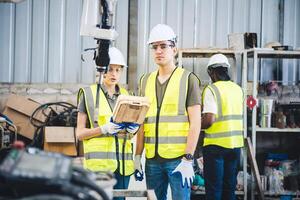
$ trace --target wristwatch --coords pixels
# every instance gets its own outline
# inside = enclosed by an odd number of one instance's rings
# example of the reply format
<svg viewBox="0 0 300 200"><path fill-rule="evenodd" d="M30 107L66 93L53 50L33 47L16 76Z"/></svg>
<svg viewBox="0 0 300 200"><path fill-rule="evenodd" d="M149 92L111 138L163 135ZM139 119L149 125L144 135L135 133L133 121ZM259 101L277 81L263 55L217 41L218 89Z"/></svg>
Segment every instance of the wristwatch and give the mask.
<svg viewBox="0 0 300 200"><path fill-rule="evenodd" d="M192 154L188 153L186 154L184 154L184 158L187 160L193 160L193 158L194 158Z"/></svg>

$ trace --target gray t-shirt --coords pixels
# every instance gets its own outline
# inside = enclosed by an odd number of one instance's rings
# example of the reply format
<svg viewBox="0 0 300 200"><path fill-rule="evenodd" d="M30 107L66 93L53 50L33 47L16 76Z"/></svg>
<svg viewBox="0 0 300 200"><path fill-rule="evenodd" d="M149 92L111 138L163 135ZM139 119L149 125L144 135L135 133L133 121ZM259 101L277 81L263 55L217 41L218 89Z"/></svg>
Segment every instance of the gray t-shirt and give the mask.
<svg viewBox="0 0 300 200"><path fill-rule="evenodd" d="M117 99L120 94L120 89L118 85L117 84L115 90L116 92L111 96L109 95L107 90L105 86L105 85L102 84L101 87L107 100L108 100L108 102L112 110L114 109ZM87 113L87 112L85 104L85 99L82 94L79 100L78 107L78 111L82 113ZM101 102L101 99L100 100Z"/></svg>

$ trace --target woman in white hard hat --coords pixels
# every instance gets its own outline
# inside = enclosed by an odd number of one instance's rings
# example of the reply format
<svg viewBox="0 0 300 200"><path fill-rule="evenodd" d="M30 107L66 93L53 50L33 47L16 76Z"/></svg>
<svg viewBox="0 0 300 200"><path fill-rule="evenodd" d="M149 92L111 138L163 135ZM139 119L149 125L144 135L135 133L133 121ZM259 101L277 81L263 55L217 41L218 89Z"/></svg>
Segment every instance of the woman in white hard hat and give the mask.
<svg viewBox="0 0 300 200"><path fill-rule="evenodd" d="M235 193L237 170L240 157L240 149L244 146L243 139L243 93L241 87L231 81L228 72L230 65L226 56L222 54L216 54L211 57L207 66L207 71L213 83L209 85L204 89L202 97L203 113L201 125L205 132L203 147L204 171L206 198L208 200L219 200L223 199L230 200L235 200Z"/></svg>
<svg viewBox="0 0 300 200"><path fill-rule="evenodd" d="M141 94L139 95L148 97L151 103L144 124L144 131L139 132L137 139L137 144L135 160L135 169L141 172L140 163L140 159L144 146L146 150L146 161L145 168L147 189L154 189L156 195L159 200L163 200L167 199L167 190L169 183L172 191L172 199L190 200L190 187L194 177L193 164L193 156L197 143L200 131L200 126L201 122L200 115L200 105L201 101L200 82L198 78L192 73L182 68L175 67L174 58L177 52L176 43L176 36L171 27L164 24L158 24L151 30L148 43L152 51L153 58L157 66L157 70L151 73L142 76L140 84Z"/></svg>
<svg viewBox="0 0 300 200"><path fill-rule="evenodd" d="M78 95L79 102L78 106L77 135L78 139L83 141L84 153L84 168L96 172L110 171L114 173L117 182L113 189L127 189L128 187L130 176L134 173L132 148L130 138L127 138L128 135L136 133L139 127L137 124L131 124L125 128L127 133L121 137L120 131L124 129L124 125L115 123L111 121L112 111L116 103L117 97L121 94L129 94L126 90L118 84L124 67L126 67L126 64L122 54L117 48L111 47L109 50L110 64L107 72L104 76L103 83L100 89L99 96L98 121L94 122L93 117L96 110L95 106L97 90L97 86L95 83L89 87L80 89ZM113 198L116 199L125 199L123 198Z"/></svg>

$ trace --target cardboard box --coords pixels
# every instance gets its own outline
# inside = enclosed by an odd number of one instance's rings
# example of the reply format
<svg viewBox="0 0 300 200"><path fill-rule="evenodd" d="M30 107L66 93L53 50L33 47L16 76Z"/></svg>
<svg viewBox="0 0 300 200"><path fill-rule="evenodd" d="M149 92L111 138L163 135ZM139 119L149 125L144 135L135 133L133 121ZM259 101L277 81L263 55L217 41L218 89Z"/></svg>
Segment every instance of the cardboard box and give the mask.
<svg viewBox="0 0 300 200"><path fill-rule="evenodd" d="M147 97L132 96L124 95L119 95L119 96L117 100L116 105L113 111L113 117L114 121L118 123L127 122L131 122L139 124L143 123L147 112L150 106L150 105L149 101Z"/></svg>
<svg viewBox="0 0 300 200"><path fill-rule="evenodd" d="M234 33L228 34L228 45L230 49L239 50L247 49L252 48L258 47L257 46L257 34L255 33L250 33L246 32L248 33Z"/></svg>
<svg viewBox="0 0 300 200"><path fill-rule="evenodd" d="M26 137L26 138L33 139L34 133L36 129L36 127L32 125L30 121L30 117L32 114L41 104L38 103L32 100L25 97L13 94L11 94L8 98L3 114L7 115L13 122L16 126L19 134L20 134ZM48 107L48 109L45 109L42 114L42 112L37 112L34 116L33 121L37 124L41 124L46 121L48 115L49 115L51 111Z"/></svg>
<svg viewBox="0 0 300 200"><path fill-rule="evenodd" d="M70 156L77 156L77 152L76 143L75 139L76 139L75 133L76 129L73 127L64 127L50 126L46 126L44 130L45 135L44 140L44 151L47 151L61 153Z"/></svg>

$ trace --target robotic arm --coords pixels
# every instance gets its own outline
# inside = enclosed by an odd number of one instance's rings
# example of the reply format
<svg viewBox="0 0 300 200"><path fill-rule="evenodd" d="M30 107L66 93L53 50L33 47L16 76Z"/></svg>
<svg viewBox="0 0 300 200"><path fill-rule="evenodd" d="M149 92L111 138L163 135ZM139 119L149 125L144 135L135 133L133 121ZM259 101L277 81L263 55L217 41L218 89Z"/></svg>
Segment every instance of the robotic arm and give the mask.
<svg viewBox="0 0 300 200"><path fill-rule="evenodd" d="M83 11L81 21L80 36L86 36L96 38L98 46L96 55L95 60L97 67L97 71L102 72L106 72L110 60L108 52L111 41L116 39L118 33L114 30L115 16L114 16L117 0L83 0ZM101 25L100 22L100 15L101 17Z"/></svg>
<svg viewBox="0 0 300 200"><path fill-rule="evenodd" d="M96 68L100 75L97 86L96 101L95 109L93 119L96 123L98 120L99 96L100 86L101 88L103 74L107 72L110 61L109 54L109 47L112 40L115 40L118 35L114 29L115 19L114 13L115 13L116 4L117 0L83 0L83 11L81 20L81 24L80 35L85 36L94 37L97 41L98 47L94 57L95 61L97 67ZM102 14L101 19L101 25L100 22L100 14ZM100 5L102 9L100 11Z"/></svg>
<svg viewBox="0 0 300 200"><path fill-rule="evenodd" d="M83 10L81 20L80 35L83 36L93 37L97 39L111 40L115 40L117 38L118 34L114 29L114 25L115 21L114 16L117 0L84 0L83 3ZM102 13L103 11L101 23L102 21L101 28L100 27L100 14L101 12L100 7L100 3L103 8Z"/></svg>

